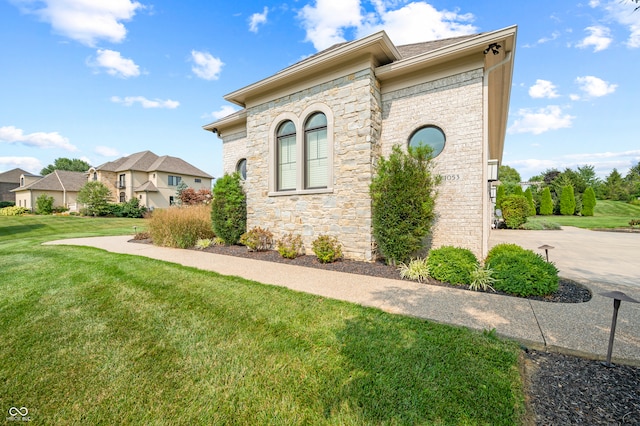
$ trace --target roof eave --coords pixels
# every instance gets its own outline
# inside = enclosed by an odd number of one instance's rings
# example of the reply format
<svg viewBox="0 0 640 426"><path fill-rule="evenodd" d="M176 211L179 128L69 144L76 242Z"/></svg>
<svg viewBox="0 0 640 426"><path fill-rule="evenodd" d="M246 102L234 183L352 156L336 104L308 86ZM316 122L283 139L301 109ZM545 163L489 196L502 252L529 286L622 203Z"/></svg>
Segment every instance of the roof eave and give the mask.
<svg viewBox="0 0 640 426"><path fill-rule="evenodd" d="M225 100L246 108L247 99L257 95L282 86L293 79L297 80L305 76L334 68L336 64L357 56L361 56L366 53L370 53L376 62L374 66L392 62L402 57L384 30L363 38L347 43L337 48L318 54L291 66L271 76L245 87L230 93L224 96Z"/></svg>

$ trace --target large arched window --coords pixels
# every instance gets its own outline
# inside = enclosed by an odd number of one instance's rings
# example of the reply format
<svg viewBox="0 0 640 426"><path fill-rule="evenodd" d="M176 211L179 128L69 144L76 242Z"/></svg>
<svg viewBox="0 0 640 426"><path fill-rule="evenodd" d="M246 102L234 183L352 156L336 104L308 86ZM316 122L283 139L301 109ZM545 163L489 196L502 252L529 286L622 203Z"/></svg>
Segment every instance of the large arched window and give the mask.
<svg viewBox="0 0 640 426"><path fill-rule="evenodd" d="M310 116L305 125L305 189L322 188L327 188L328 166L327 119L324 113L318 112Z"/></svg>
<svg viewBox="0 0 640 426"><path fill-rule="evenodd" d="M409 142L409 146L414 147L421 145L432 147L432 156L435 157L439 155L443 151L446 140L444 132L438 127L431 125L420 128L411 135Z"/></svg>
<svg viewBox="0 0 640 426"><path fill-rule="evenodd" d="M277 191L296 190L296 128L292 121L288 120L280 124L276 133L277 137Z"/></svg>

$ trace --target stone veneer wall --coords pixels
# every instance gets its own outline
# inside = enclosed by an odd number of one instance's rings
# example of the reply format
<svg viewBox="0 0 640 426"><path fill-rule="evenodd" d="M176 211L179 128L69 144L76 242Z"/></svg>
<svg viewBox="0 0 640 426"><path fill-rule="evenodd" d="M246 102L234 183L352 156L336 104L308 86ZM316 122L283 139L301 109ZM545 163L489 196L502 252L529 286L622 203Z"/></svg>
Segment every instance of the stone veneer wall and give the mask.
<svg viewBox="0 0 640 426"><path fill-rule="evenodd" d="M247 179L245 183L248 209L247 229L257 226L269 229L278 238L290 232L301 235L307 252L311 254L311 242L321 234L335 235L342 244L345 257L362 260L372 260L371 204L369 194L369 187L372 171L372 143L376 141L381 129L380 91L371 69L366 69L335 80L247 109L246 139L239 134L224 136L224 172L233 172L238 159L247 158ZM333 191L329 193L269 195L270 164L269 143L269 132L278 116L283 113L292 113L299 117L306 108L319 102L329 107L333 114Z"/></svg>
<svg viewBox="0 0 640 426"><path fill-rule="evenodd" d="M436 201L436 221L433 228L432 247L451 245L468 248L480 258L482 254L483 240L483 196L488 186L483 180L484 163L483 152L485 143L483 139L483 69L478 69L388 93L382 94L383 116L381 142L383 155L388 156L393 145L398 144L406 147L412 132L425 125L436 125L445 132L446 142L443 152L434 159L435 171L443 177Z"/></svg>

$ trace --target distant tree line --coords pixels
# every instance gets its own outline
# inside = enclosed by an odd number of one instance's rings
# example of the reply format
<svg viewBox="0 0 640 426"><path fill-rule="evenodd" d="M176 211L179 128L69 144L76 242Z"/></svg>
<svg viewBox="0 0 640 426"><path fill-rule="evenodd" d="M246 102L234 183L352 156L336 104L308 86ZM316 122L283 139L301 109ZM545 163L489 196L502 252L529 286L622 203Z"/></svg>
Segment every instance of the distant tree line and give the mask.
<svg viewBox="0 0 640 426"><path fill-rule="evenodd" d="M640 205L640 161L623 177L615 168L604 179L600 179L595 172L593 165L578 166L576 170L567 167L563 172L556 169L549 169L542 173L529 179L530 184L525 191L522 190L520 174L513 168L506 165L500 166L499 175L500 185L497 190L496 208L501 208L504 200L510 196L521 196L526 198L529 204L530 216L535 214L544 215L558 214L565 215L581 215L588 216L593 215L593 210L598 199L629 202Z"/></svg>

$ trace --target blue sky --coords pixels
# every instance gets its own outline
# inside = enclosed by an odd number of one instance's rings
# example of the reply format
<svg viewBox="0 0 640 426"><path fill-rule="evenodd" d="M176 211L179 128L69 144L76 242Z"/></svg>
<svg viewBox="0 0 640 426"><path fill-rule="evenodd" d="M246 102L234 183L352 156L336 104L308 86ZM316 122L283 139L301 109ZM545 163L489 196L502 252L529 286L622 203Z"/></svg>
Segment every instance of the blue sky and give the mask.
<svg viewBox="0 0 640 426"><path fill-rule="evenodd" d="M59 157L80 158L95 166L143 150L180 157L218 178L222 173L222 141L200 127L239 108L223 100L224 95L266 77L334 43L354 39L385 29L396 45L488 31L519 25L509 120L503 163L515 167L525 179L548 169L593 165L602 178L615 167L623 174L640 160L638 101L640 94L640 11L634 13L635 4L624 0L600 1L486 1L482 2L377 0L190 1L74 0L0 0L0 172L18 167L36 173Z"/></svg>

